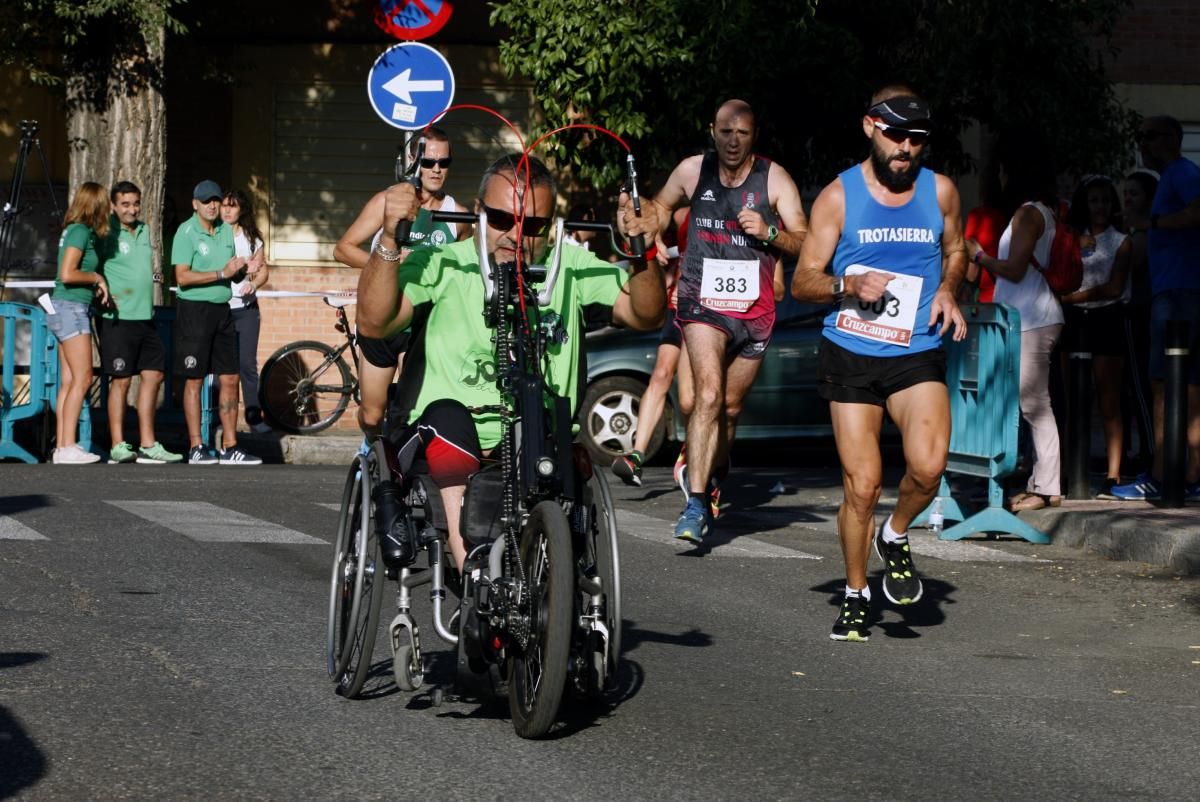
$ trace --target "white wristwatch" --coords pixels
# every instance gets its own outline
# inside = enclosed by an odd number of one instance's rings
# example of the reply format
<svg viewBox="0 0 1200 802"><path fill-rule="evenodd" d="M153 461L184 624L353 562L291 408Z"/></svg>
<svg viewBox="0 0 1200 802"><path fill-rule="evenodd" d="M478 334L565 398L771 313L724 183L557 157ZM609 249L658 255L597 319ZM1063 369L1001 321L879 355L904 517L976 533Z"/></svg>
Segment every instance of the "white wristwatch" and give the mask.
<svg viewBox="0 0 1200 802"><path fill-rule="evenodd" d="M839 302L845 298L845 289L844 278L840 276L835 276L833 279L832 293L834 302Z"/></svg>

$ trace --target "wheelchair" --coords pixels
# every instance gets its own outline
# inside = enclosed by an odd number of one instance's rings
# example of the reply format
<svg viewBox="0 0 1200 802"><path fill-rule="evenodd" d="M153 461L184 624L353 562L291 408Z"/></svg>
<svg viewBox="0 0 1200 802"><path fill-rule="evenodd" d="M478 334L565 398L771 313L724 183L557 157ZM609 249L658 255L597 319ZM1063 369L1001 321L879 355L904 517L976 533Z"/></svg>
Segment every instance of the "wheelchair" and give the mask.
<svg viewBox="0 0 1200 802"><path fill-rule="evenodd" d="M466 695L507 699L515 732L525 738L541 738L551 729L568 694L581 701L600 701L615 684L621 653L621 584L615 509L603 470L594 467L584 447L573 443L570 401L551 392L540 372L544 346L554 338L557 315L539 311L548 304L558 272L557 259L552 265L494 265L483 271L486 323L494 329L502 404L468 411L500 415L504 433L489 462L469 479L461 513L461 530L469 552L460 578L446 564L446 518L437 487L417 470L400 484L396 449L386 437L375 440L368 454L355 456L344 486L335 548L328 613L327 668L341 696L358 697L370 675L384 587L389 578L380 547L378 487L391 481L404 499L403 515L418 560L395 571L397 613L388 627L395 685L402 691L417 691L427 681L419 627L413 612L414 591L428 584L435 635L457 647L455 686ZM437 212L433 218L487 225L484 215ZM534 319L532 326L519 318L521 292ZM458 605L447 604L448 585L456 591ZM558 219L556 236L575 226ZM489 265L486 253L481 253L480 265Z"/></svg>

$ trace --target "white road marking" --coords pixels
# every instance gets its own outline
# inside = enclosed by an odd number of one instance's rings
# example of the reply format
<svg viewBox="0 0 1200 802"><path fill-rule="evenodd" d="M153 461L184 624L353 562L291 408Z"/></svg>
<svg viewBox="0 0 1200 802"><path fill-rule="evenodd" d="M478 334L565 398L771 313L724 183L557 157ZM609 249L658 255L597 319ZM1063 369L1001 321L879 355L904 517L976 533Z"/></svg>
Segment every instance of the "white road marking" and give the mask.
<svg viewBox="0 0 1200 802"><path fill-rule="evenodd" d="M1050 562L1048 560L1002 550L974 541L944 541L923 530L911 529L908 534L914 554L921 556L927 556L948 561L969 562Z"/></svg>
<svg viewBox="0 0 1200 802"><path fill-rule="evenodd" d="M637 538L670 546L679 554L696 549L694 545L673 538L673 523L639 513L617 509L618 529L620 533L631 535ZM746 536L738 536L731 541L712 546L710 556L740 559L750 558L801 559L820 560L822 557L786 547L765 543Z"/></svg>
<svg viewBox="0 0 1200 802"><path fill-rule="evenodd" d="M317 505L340 513L341 507L341 503L317 503Z"/></svg>
<svg viewBox="0 0 1200 802"><path fill-rule="evenodd" d="M203 502L145 501L107 501L106 503L201 542L306 544L326 545L325 541L248 515Z"/></svg>
<svg viewBox="0 0 1200 802"><path fill-rule="evenodd" d="M49 540L45 536L9 516L0 515L0 539L19 540Z"/></svg>

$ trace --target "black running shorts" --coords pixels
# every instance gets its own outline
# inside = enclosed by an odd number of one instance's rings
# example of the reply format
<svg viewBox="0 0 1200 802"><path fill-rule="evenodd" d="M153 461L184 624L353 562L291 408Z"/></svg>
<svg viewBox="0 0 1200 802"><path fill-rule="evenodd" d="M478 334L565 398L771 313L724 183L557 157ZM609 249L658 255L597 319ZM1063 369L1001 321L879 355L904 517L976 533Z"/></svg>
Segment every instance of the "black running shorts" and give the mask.
<svg viewBox="0 0 1200 802"><path fill-rule="evenodd" d="M114 378L125 378L144 371L165 371L165 350L154 323L148 320L127 320L98 318L99 345L102 373Z"/></svg>
<svg viewBox="0 0 1200 802"><path fill-rule="evenodd" d="M176 374L189 378L202 378L210 373L221 375L235 375L239 373L238 339L231 310L227 303L218 303L178 299L176 307L176 317L174 335L174 362Z"/></svg>
<svg viewBox="0 0 1200 802"><path fill-rule="evenodd" d="M946 368L946 355L943 349L937 348L909 355L890 357L863 356L850 351L822 337L818 358L817 384L818 394L827 401L868 404L883 406L890 395L918 384L931 381L945 384Z"/></svg>

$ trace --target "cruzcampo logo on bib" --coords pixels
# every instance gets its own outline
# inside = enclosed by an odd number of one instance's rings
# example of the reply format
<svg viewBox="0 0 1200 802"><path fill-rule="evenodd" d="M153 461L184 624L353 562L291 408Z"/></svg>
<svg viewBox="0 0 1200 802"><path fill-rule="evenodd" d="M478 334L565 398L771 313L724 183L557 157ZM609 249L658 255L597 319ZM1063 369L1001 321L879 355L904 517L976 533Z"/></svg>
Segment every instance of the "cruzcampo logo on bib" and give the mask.
<svg viewBox="0 0 1200 802"><path fill-rule="evenodd" d="M847 333L864 339L907 347L911 344L924 278L920 277L893 273L896 277L889 282L883 296L874 302L868 302L849 296L843 299L836 321L836 328ZM891 272L860 264L847 266L845 276L860 275L873 270L880 272Z"/></svg>

